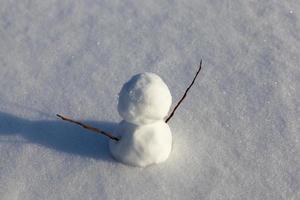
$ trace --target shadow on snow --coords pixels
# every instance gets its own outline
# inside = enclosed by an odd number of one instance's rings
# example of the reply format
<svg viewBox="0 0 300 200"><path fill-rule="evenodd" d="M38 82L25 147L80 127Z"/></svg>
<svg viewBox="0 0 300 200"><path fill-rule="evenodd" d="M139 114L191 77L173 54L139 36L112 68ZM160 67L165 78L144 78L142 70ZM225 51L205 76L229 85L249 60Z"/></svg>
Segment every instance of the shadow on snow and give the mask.
<svg viewBox="0 0 300 200"><path fill-rule="evenodd" d="M53 121L34 121L28 120L14 116L8 113L0 112L0 135L20 135L29 142L35 143L53 149L57 151L64 152L76 155L84 156L109 161L113 160L109 153L108 144L109 139L104 136L99 135L84 129L76 125L63 121L59 120ZM85 121L82 123L86 123L106 131L112 132L118 123L98 121ZM7 142L0 140L0 144ZM17 143L19 141L14 141Z"/></svg>

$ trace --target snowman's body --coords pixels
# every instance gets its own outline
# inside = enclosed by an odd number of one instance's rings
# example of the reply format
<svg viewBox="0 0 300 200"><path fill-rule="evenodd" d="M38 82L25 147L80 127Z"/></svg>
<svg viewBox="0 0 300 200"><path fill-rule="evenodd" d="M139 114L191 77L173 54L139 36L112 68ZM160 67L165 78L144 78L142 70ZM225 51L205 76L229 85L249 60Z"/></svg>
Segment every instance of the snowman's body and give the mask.
<svg viewBox="0 0 300 200"><path fill-rule="evenodd" d="M124 120L120 122L115 132L116 136L121 139L118 141L110 141L110 150L114 158L126 164L143 167L148 165L155 164L165 161L168 157L171 151L172 145L172 136L169 126L165 123L164 119L167 115L171 105L172 99L170 92L167 86L160 77L152 73L143 73L134 76L124 85L119 95L118 110L121 116Z"/></svg>

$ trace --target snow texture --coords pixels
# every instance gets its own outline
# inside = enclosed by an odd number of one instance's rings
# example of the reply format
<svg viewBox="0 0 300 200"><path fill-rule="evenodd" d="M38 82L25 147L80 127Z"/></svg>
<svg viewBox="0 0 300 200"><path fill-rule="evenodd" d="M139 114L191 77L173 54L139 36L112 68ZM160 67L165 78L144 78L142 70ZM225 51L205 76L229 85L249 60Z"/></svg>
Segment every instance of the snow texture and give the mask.
<svg viewBox="0 0 300 200"><path fill-rule="evenodd" d="M155 122L159 120L163 120L168 114L170 107L172 103L172 97L168 87L159 76L153 73L145 72L146 73L141 73L134 76L123 86L119 95L118 104L118 110L121 117L125 120L129 122L133 123L137 125L147 124Z"/></svg>
<svg viewBox="0 0 300 200"><path fill-rule="evenodd" d="M121 139L119 141L111 140L109 145L111 153L115 159L120 161L126 164L141 167L145 167L153 164L157 164L166 161L170 154L172 147L172 136L171 131L168 125L162 120L153 123L142 125L136 125L123 120L117 127L115 132L116 136Z"/></svg>
<svg viewBox="0 0 300 200"><path fill-rule="evenodd" d="M300 5L299 0L280 1L274 0L185 0L136 1L130 0L24 0L20 1L0 0L0 200L102 199L143 199L258 200L300 200ZM204 66L190 93L169 123L173 137L173 149L168 160L161 164L143 168L130 167L115 161L109 154L108 139L56 118L54 114L59 113L80 120L107 131L112 131L120 120L117 110L117 98L120 86L134 74L147 71L155 73L162 77L170 89L174 103L178 101L194 75L201 57Z"/></svg>

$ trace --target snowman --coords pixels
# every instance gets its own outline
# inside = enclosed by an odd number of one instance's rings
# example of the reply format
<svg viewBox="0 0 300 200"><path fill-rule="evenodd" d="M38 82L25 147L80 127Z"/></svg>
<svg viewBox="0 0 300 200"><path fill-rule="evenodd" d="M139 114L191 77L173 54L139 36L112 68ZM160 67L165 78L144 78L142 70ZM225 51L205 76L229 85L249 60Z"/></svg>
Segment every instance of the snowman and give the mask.
<svg viewBox="0 0 300 200"><path fill-rule="evenodd" d="M169 89L162 79L156 74L147 72L133 76L128 82L124 84L119 94L118 105L118 111L123 120L118 125L113 134L120 140L111 140L109 144L109 148L112 155L115 159L123 163L134 166L142 167L163 162L169 157L172 146L172 135L169 127L164 119L167 115L171 106L172 98Z"/></svg>
<svg viewBox="0 0 300 200"><path fill-rule="evenodd" d="M169 157L172 147L172 135L169 127L167 123L172 117L177 109L184 99L194 83L201 69L202 63L201 59L198 70L191 83L186 90L184 94L172 111L165 121L165 119L171 106L172 98L169 89L162 79L156 74L147 72L135 75L128 82L124 84L119 94L118 107L118 112L123 119L118 125L113 134L63 116L58 114L57 115L60 119L79 125L88 130L104 135L110 139L109 148L112 155L115 159L129 165L142 167L163 162Z"/></svg>

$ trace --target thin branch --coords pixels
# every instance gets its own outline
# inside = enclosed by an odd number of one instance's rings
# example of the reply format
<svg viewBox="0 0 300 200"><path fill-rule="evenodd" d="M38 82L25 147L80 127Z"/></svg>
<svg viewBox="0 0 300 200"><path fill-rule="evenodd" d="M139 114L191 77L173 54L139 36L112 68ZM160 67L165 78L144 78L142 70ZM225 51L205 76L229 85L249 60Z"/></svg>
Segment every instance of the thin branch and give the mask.
<svg viewBox="0 0 300 200"><path fill-rule="evenodd" d="M65 117L61 115L57 114L56 116L65 121L66 121L82 126L82 127L91 131L93 131L99 134L105 135L105 136L109 137L109 138L114 140L119 141L120 139L112 135L112 134L101 130L82 123L69 118Z"/></svg>
<svg viewBox="0 0 300 200"><path fill-rule="evenodd" d="M183 96L179 101L176 106L175 106L173 110L169 116L165 121L167 123L173 116L175 112L179 106L185 98L188 92L193 85L198 75L201 70L202 66L202 58L200 62L199 68L192 82L186 90Z"/></svg>

